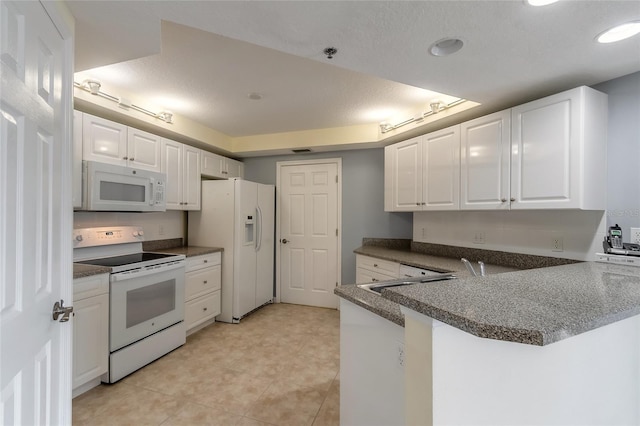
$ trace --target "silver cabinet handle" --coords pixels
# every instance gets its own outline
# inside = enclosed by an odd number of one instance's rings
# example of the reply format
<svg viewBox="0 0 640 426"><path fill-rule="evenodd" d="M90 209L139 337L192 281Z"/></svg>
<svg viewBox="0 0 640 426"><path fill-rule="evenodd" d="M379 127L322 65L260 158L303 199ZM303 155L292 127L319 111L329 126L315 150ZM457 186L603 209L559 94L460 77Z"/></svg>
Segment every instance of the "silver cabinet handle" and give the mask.
<svg viewBox="0 0 640 426"><path fill-rule="evenodd" d="M375 267L379 267L377 266L379 265L374 263L373 266Z"/></svg>
<svg viewBox="0 0 640 426"><path fill-rule="evenodd" d="M204 279L203 284L207 284L208 282L209 281L205 280Z"/></svg>
<svg viewBox="0 0 640 426"><path fill-rule="evenodd" d="M123 160L128 160L128 157L124 156L126 157L123 157Z"/></svg>
<svg viewBox="0 0 640 426"><path fill-rule="evenodd" d="M517 200L515 198L511 198L510 200L511 202L515 202Z"/></svg>
<svg viewBox="0 0 640 426"><path fill-rule="evenodd" d="M133 156L132 158L129 158L129 161L134 161L134 160Z"/></svg>
<svg viewBox="0 0 640 426"><path fill-rule="evenodd" d="M207 309L209 308L205 307L204 306L203 311L207 311Z"/></svg>
<svg viewBox="0 0 640 426"><path fill-rule="evenodd" d="M507 199L506 198L502 198L501 201L503 203L507 201Z"/></svg>

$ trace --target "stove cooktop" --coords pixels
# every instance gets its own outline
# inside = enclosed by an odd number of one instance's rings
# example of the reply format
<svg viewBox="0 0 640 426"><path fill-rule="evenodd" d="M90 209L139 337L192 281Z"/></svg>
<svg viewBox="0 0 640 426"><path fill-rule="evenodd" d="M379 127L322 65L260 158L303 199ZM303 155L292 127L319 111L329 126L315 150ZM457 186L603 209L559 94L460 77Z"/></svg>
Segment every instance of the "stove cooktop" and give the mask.
<svg viewBox="0 0 640 426"><path fill-rule="evenodd" d="M93 259L80 261L76 261L76 263L110 267L115 267L134 264L144 262L162 259L169 257L177 257L173 254L168 254L148 252L142 252L133 254Z"/></svg>

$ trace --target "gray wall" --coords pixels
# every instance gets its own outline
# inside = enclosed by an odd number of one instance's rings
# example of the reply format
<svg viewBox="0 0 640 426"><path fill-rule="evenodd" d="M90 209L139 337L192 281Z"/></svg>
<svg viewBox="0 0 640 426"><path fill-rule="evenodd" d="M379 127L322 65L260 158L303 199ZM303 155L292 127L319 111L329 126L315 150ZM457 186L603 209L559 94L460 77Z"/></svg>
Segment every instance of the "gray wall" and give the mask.
<svg viewBox="0 0 640 426"><path fill-rule="evenodd" d="M593 88L608 94L609 108L608 140L607 227L617 223L622 227L624 241L629 241L629 227L640 227L640 71L632 74L612 80L593 86Z"/></svg>
<svg viewBox="0 0 640 426"><path fill-rule="evenodd" d="M412 213L392 213L384 212L384 149L374 149L343 151L326 153L248 158L244 160L245 168L245 179L267 184L276 184L276 161L307 160L325 158L342 158L342 284L355 283L355 256L352 251L361 245L362 238L367 237L390 238L412 238Z"/></svg>

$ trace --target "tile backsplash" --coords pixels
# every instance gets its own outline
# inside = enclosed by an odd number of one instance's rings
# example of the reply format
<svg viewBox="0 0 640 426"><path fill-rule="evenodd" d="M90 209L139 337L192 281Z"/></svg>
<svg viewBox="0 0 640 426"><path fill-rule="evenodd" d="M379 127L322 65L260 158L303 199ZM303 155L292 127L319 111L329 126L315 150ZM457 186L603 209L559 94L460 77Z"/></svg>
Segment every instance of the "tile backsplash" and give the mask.
<svg viewBox="0 0 640 426"><path fill-rule="evenodd" d="M605 211L545 210L543 211L518 211L488 212L481 211L415 212L413 220L413 240L419 242L475 248L580 260L594 260L596 252L602 251L601 243L606 231Z"/></svg>

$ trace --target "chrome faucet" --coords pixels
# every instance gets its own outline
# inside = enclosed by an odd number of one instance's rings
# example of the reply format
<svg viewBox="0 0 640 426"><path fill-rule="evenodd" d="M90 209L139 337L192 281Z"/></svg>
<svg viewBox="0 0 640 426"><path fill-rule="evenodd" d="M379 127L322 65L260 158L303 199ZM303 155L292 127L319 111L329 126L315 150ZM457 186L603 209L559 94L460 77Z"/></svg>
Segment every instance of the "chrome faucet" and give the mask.
<svg viewBox="0 0 640 426"><path fill-rule="evenodd" d="M480 276L484 277L485 275L486 277L486 271L484 262L478 260L478 264L480 269L480 275L477 274L473 266L470 261L469 261L465 258L461 258L462 263L466 266L467 270L471 273L471 275L475 277Z"/></svg>

